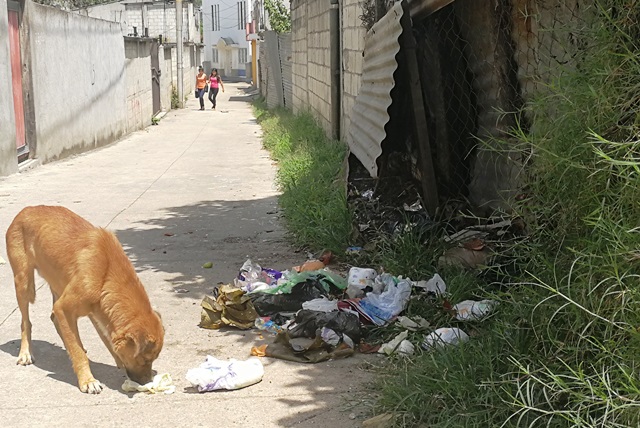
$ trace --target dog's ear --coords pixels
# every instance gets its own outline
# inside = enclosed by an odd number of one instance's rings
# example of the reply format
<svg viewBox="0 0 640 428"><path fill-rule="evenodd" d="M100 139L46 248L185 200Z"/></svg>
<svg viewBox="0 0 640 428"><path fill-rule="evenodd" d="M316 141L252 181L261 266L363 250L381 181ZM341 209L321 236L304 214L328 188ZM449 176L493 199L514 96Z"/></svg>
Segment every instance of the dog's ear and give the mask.
<svg viewBox="0 0 640 428"><path fill-rule="evenodd" d="M129 347L136 349L138 345L135 336L130 333L126 333L114 339L113 342L114 351L117 353L121 352L124 348Z"/></svg>

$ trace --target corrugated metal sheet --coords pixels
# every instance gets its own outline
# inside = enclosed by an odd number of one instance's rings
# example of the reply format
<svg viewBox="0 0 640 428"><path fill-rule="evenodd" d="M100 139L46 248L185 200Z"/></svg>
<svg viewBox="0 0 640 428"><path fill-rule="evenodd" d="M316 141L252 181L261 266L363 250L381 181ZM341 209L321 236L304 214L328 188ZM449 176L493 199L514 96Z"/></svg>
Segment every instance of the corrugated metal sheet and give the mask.
<svg viewBox="0 0 640 428"><path fill-rule="evenodd" d="M293 109L292 80L292 52L291 33L287 33L285 34L279 34L278 37L280 61L282 72L282 83L284 91L284 106L289 109Z"/></svg>
<svg viewBox="0 0 640 428"><path fill-rule="evenodd" d="M418 19L423 18L435 12L453 2L455 0L408 0L410 12L412 19Z"/></svg>
<svg viewBox="0 0 640 428"><path fill-rule="evenodd" d="M399 38L402 32L401 18L403 14L402 2L395 4L389 12L372 27L367 34L365 41L363 71L360 90L358 94L352 111L348 142L351 151L369 171L372 177L377 177L378 173L377 159L382 153L381 145L386 137L386 132L385 128L390 119L388 110L392 103L391 92L395 85L394 74L398 66L396 57L400 50Z"/></svg>

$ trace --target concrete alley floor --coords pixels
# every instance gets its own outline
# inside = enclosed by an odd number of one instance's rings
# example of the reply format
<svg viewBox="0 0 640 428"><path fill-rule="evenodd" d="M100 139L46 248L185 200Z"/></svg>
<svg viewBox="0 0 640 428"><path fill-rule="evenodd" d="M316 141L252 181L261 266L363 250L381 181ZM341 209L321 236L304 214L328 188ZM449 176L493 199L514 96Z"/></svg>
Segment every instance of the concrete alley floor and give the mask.
<svg viewBox="0 0 640 428"><path fill-rule="evenodd" d="M356 427L364 418L373 374L366 370L367 360L362 356L314 365L306 365L264 358L265 374L262 383L240 390L199 394L184 380L187 369L198 366L208 354L221 359L247 359L251 346L270 342L270 337L261 340L256 331L223 330L217 331L199 329L200 301L219 282L230 283L247 256L267 267L286 269L305 261L304 253L295 253L287 244L278 211L275 167L261 146L261 130L252 114L246 84L225 84L227 91L219 95L218 111L198 111L198 100L190 99L186 109L171 112L159 123L105 148L0 179L0 255L6 261L4 235L12 219L24 206L46 204L66 206L94 224L115 231L133 262L154 306L161 312L166 330L165 345L153 369L171 374L178 390L172 395L125 394L120 388L125 379L88 320L81 320L80 333L88 353L94 375L106 386L99 396L80 393L69 359L49 318L52 301L47 284L38 276L36 304L31 306L35 366L16 366L20 333L20 315L17 308L10 265L0 264L0 426L7 427L53 426L222 427L287 427L291 426ZM208 260L214 264L212 269L201 268Z"/></svg>

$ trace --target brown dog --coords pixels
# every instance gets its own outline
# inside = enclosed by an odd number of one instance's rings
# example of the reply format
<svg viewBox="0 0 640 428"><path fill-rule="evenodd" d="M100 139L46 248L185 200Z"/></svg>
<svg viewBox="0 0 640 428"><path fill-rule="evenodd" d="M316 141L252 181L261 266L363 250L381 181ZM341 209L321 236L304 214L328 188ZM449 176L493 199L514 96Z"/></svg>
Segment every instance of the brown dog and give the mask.
<svg viewBox="0 0 640 428"><path fill-rule="evenodd" d="M87 357L78 332L77 319L88 316L119 367L124 367L130 379L142 384L152 380L152 363L158 356L163 345L164 331L159 314L153 310L145 290L115 235L101 228L96 227L64 207L36 206L23 209L16 217L8 229L6 239L8 257L13 271L18 304L22 315L21 334L21 345L17 364L28 365L33 362L31 343L31 323L29 319L29 304L35 301L34 268L49 283L53 297L53 307L51 318L68 352L82 392L99 394L103 387L92 375Z"/></svg>

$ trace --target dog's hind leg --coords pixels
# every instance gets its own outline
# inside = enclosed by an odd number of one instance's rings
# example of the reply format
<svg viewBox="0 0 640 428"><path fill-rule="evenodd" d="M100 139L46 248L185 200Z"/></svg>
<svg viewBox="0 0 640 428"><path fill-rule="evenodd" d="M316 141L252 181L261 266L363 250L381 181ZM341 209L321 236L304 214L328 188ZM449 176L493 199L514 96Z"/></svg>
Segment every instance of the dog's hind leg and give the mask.
<svg viewBox="0 0 640 428"><path fill-rule="evenodd" d="M12 269L14 276L15 290L19 309L22 317L21 326L21 344L17 364L22 365L28 365L34 363L31 340L32 328L29 315L29 304L35 302L35 290L34 267L26 251L22 232L19 227L16 227L12 224L7 232L7 253Z"/></svg>
<svg viewBox="0 0 640 428"><path fill-rule="evenodd" d="M72 363L74 371L78 379L78 384L81 391L86 393L95 394L99 394L102 390L103 386L99 381L95 379L90 369L88 357L84 351L79 335L77 323L78 317L74 310L75 306L73 300L66 300L64 293L55 303L53 309L53 315L56 320L58 329Z"/></svg>

